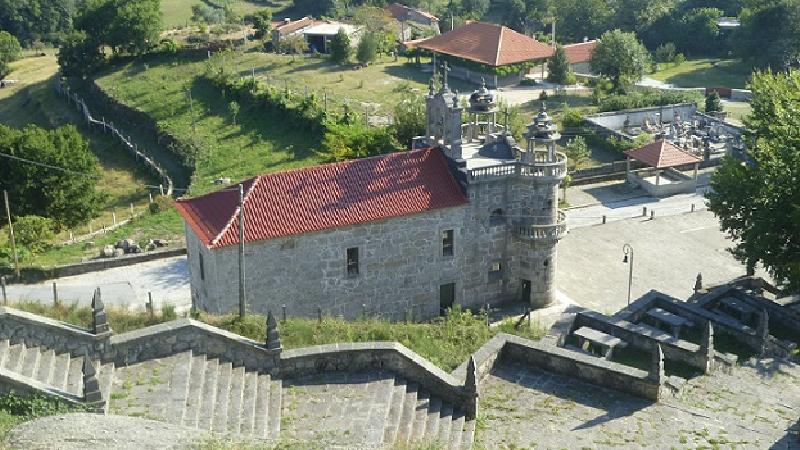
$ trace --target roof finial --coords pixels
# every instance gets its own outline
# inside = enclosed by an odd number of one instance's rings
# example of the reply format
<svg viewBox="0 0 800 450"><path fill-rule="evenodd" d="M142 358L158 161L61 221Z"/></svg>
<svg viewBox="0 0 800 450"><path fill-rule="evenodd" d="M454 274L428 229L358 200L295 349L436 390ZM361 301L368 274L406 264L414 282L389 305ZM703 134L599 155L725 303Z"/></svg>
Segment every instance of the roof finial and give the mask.
<svg viewBox="0 0 800 450"><path fill-rule="evenodd" d="M546 103L547 102L543 101L541 103L541 112L546 112L547 108Z"/></svg>
<svg viewBox="0 0 800 450"><path fill-rule="evenodd" d="M432 76L431 79L429 81L429 95L431 96L435 95L435 88L434 79Z"/></svg>

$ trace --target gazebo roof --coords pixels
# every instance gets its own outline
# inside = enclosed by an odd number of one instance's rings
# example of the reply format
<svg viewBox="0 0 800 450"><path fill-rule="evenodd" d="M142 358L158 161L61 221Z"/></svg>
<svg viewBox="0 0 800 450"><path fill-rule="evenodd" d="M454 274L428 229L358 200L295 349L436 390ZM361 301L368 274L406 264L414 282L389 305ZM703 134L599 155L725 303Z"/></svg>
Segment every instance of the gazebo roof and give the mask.
<svg viewBox="0 0 800 450"><path fill-rule="evenodd" d="M627 151L626 155L647 165L657 169L661 169L702 162L700 158L690 154L671 143L663 139L633 150Z"/></svg>

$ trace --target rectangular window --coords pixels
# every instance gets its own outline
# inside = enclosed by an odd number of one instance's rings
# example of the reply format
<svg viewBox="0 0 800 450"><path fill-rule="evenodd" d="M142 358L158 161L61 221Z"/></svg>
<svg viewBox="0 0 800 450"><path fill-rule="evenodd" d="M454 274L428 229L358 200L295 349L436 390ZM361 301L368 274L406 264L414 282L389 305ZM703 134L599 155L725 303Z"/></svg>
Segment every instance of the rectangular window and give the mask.
<svg viewBox="0 0 800 450"><path fill-rule="evenodd" d="M442 252L443 256L448 257L453 256L454 252L454 234L453 230L444 230L442 233Z"/></svg>
<svg viewBox="0 0 800 450"><path fill-rule="evenodd" d="M503 275L503 267L501 261L496 261L491 264L489 271L489 281L492 282L502 279Z"/></svg>
<svg viewBox="0 0 800 450"><path fill-rule="evenodd" d="M201 280L204 280L204 263L203 254L199 252L198 255L199 255L199 259L200 275Z"/></svg>
<svg viewBox="0 0 800 450"><path fill-rule="evenodd" d="M502 270L502 265L500 261L492 263L492 264L490 268L490 272L501 272Z"/></svg>
<svg viewBox="0 0 800 450"><path fill-rule="evenodd" d="M357 276L359 273L359 263L358 248L348 248L346 253L347 271L348 276Z"/></svg>

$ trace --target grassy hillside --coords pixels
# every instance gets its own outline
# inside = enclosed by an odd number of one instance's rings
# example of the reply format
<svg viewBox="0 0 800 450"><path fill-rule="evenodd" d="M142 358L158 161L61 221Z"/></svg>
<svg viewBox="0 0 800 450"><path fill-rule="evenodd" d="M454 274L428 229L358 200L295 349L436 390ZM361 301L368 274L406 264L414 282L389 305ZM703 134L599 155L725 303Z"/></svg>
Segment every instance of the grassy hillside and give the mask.
<svg viewBox="0 0 800 450"><path fill-rule="evenodd" d="M202 0L161 0L161 8L163 25L165 29L170 29L185 26L190 23L192 13L191 8L193 5L208 4ZM292 0L233 0L232 5L234 11L241 15L247 15L264 8L270 8L276 13L280 13L292 5Z"/></svg>
<svg viewBox="0 0 800 450"><path fill-rule="evenodd" d="M649 77L680 87L725 87L739 89L745 89L752 72L752 67L738 60L696 59L692 59L678 65L666 65Z"/></svg>

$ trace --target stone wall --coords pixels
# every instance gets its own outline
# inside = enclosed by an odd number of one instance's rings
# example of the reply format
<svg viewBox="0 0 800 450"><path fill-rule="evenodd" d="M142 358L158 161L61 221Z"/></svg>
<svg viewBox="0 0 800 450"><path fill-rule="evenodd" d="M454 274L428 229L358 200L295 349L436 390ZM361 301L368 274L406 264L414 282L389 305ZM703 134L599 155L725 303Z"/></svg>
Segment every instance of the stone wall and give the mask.
<svg viewBox="0 0 800 450"><path fill-rule="evenodd" d="M641 126L646 116L652 117L656 114L661 114L662 122L666 123L672 121L675 112L679 113L682 120L693 116L697 111L697 106L693 103L681 104L632 109L619 111L598 113L586 117L586 120L597 127L606 130L612 134L622 130L626 118L629 118L631 126L637 127Z"/></svg>
<svg viewBox="0 0 800 450"><path fill-rule="evenodd" d="M75 358L88 354L94 357L105 348L105 343L108 336L96 336L83 329L58 321L6 307L0 307L0 339L8 339L13 344L23 342L27 345L41 346L53 350L57 353L68 353Z"/></svg>
<svg viewBox="0 0 800 450"><path fill-rule="evenodd" d="M660 396L660 384L652 379L648 373L638 369L580 353L531 341L515 336L505 335L506 343L502 351L502 357L510 359L516 362L522 362L547 371L579 379L586 382L617 390L650 400L658 401Z"/></svg>
<svg viewBox="0 0 800 450"><path fill-rule="evenodd" d="M0 395L6 395L12 393L19 395L42 395L51 399L58 400L74 405L78 405L82 403L82 399L70 393L53 388L34 379L23 377L15 372L10 371L4 368L0 368Z"/></svg>

